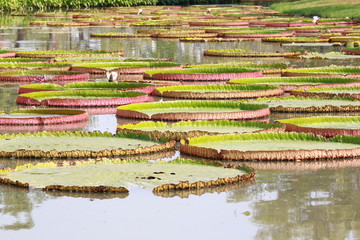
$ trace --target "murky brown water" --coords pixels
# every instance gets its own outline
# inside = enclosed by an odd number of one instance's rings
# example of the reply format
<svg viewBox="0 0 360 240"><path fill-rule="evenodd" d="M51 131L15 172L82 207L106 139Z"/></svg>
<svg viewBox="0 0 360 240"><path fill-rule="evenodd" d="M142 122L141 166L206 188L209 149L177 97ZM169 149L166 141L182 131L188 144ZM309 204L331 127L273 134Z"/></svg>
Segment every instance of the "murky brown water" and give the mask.
<svg viewBox="0 0 360 240"><path fill-rule="evenodd" d="M332 239L360 239L360 161L355 159L344 161L285 163L266 163L256 162L248 164L258 170L256 182L247 186L232 186L227 189L213 189L213 192L184 192L175 196L156 196L150 190L133 189L128 196L100 195L75 195L69 196L50 194L35 190L27 191L16 188L0 186L0 237L7 240L30 239L156 239ZM279 44L267 44L259 42L217 43L182 43L178 41L172 41L144 39L95 39L89 38L90 33L112 31L136 31L129 28L107 28L101 27L65 28L29 27L23 18L13 18L1 17L0 22L6 28L0 28L0 47L48 50L62 49L124 51L127 57L173 58L177 62L189 64L202 63L214 63L235 60L220 58L204 57L201 52L209 48L243 48L260 51L283 51ZM92 116L88 124L76 129L108 131L115 133L117 124L129 123L130 119L117 119L111 109L103 109ZM15 101L18 87L9 85L0 89L0 110L9 111L17 108ZM279 62L287 62L299 67L325 66L330 64L345 65L359 65L358 61L353 60L349 61L303 60L286 59ZM329 52L339 49L335 47L308 48L312 51ZM0 167L11 165L8 161L0 161ZM15 130L0 127L1 133ZM283 118L288 116L272 116L272 119ZM15 129L21 133L28 129ZM250 61L247 59L236 59L236 61ZM18 165L24 161L13 161ZM259 63L266 61L258 59Z"/></svg>

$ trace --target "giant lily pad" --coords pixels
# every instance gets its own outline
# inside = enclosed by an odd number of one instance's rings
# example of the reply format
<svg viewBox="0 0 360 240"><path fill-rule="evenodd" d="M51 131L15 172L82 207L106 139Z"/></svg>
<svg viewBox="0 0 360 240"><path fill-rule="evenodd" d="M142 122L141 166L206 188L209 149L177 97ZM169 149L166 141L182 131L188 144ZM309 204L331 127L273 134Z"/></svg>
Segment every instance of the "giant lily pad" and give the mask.
<svg viewBox="0 0 360 240"><path fill-rule="evenodd" d="M360 137L356 136L339 136L329 139L311 134L305 133L297 133L269 132L267 133L255 133L235 134L204 136L190 138L186 141L182 139L180 148L181 152L207 158L235 160L282 160L286 161L291 160L298 160L333 159L358 157L360 154Z"/></svg>
<svg viewBox="0 0 360 240"><path fill-rule="evenodd" d="M153 93L158 96L174 98L191 99L240 99L251 98L264 97L275 96L283 94L284 92L281 88L273 86L249 85L184 85L180 86L157 87Z"/></svg>
<svg viewBox="0 0 360 240"><path fill-rule="evenodd" d="M324 88L320 87L311 88L304 90L300 90L296 89L291 92L291 94L296 96L315 97L329 98L340 97L345 97L354 98L359 100L360 98L360 86L352 87L328 87Z"/></svg>
<svg viewBox="0 0 360 240"><path fill-rule="evenodd" d="M33 84L23 85L19 87L19 94L40 91L48 91L71 90L78 90L82 89L95 90L113 90L132 91L136 91L143 92L148 94L152 93L155 88L152 84L141 83L127 82L76 82L62 85L51 83Z"/></svg>
<svg viewBox="0 0 360 240"><path fill-rule="evenodd" d="M157 141L153 140L148 135L122 134L113 135L109 133L91 132L54 132L52 133L43 132L39 133L15 134L6 134L0 136L0 147L1 145L0 157L31 158L75 158L102 157L131 155L144 154L171 149L175 147L174 142Z"/></svg>
<svg viewBox="0 0 360 240"><path fill-rule="evenodd" d="M253 119L268 116L269 112L267 105L261 104L255 104L225 101L171 101L167 102L147 103L130 104L118 107L116 115L120 117L163 120L214 120L237 119Z"/></svg>
<svg viewBox="0 0 360 240"><path fill-rule="evenodd" d="M49 91L33 92L29 93L21 94L17 97L17 103L21 104L30 105L62 106L63 107L85 106L89 107L94 106L115 106L127 104L132 103L136 103L141 102L150 101L151 99L146 93L133 91L102 90L101 90L66 90L62 91Z"/></svg>
<svg viewBox="0 0 360 240"><path fill-rule="evenodd" d="M206 135L212 135L230 133L245 133L250 132L273 131L283 131L284 127L280 124L272 124L261 122L243 122L224 120L203 121L182 121L174 123L158 122L154 122L150 121L146 122L141 122L137 124L127 124L119 126L117 130L119 132L127 133L131 132L139 134L148 134L158 139L164 138L177 140L184 139L191 137Z"/></svg>
<svg viewBox="0 0 360 240"><path fill-rule="evenodd" d="M282 76L309 76L328 77L341 77L356 78L360 78L360 68L358 67L329 67L325 68L309 68L291 69L283 70Z"/></svg>
<svg viewBox="0 0 360 240"><path fill-rule="evenodd" d="M0 72L0 81L13 82L60 82L65 83L77 81L86 81L90 78L88 73L71 71L58 71L36 70L27 70L25 71L10 71Z"/></svg>
<svg viewBox="0 0 360 240"><path fill-rule="evenodd" d="M27 70L39 70L60 71L68 71L70 68L71 64L65 63L48 63L40 62L42 63L36 62L37 63L31 62L0 62L0 71L4 71Z"/></svg>
<svg viewBox="0 0 360 240"><path fill-rule="evenodd" d="M330 39L325 39L314 37L268 37L270 38L266 38L262 39L262 41L267 42L273 42L298 43L311 43L328 42L329 40Z"/></svg>
<svg viewBox="0 0 360 240"><path fill-rule="evenodd" d="M360 57L359 55L351 55L340 52L330 52L324 53L314 52L310 52L305 55L298 56L300 57L298 58L305 59L331 59L344 60L348 60L359 59Z"/></svg>
<svg viewBox="0 0 360 240"><path fill-rule="evenodd" d="M231 63L211 64L204 64L190 65L186 67L195 68L213 68L211 69L218 68L230 68L228 67L235 68L240 68L238 67L244 68L257 69L262 70L263 74L274 74L281 73L281 70L289 67L288 65L283 63L265 64L257 64L249 62L245 63L233 62L229 62Z"/></svg>
<svg viewBox="0 0 360 240"><path fill-rule="evenodd" d="M43 163L22 165L13 170L9 169L0 170L0 174L5 176L0 178L0 182L3 183L27 188L31 187L36 188L40 188L46 191L90 192L127 192L127 188L142 188L153 189L154 192L199 189L204 189L219 186L229 185L253 179L255 174L254 170L246 167L232 168L224 168L223 165L217 162L210 162L179 159L167 162L160 161L152 163L147 161L133 160L128 161L117 159L103 159L99 160L80 161L68 163L64 162L60 168L56 163L49 162Z"/></svg>
<svg viewBox="0 0 360 240"><path fill-rule="evenodd" d="M205 56L227 57L292 57L300 55L300 53L298 52L285 52L281 53L277 52L247 52L243 49L226 49L218 50L214 49L210 49L203 52Z"/></svg>
<svg viewBox="0 0 360 240"><path fill-rule="evenodd" d="M293 31L273 30L243 30L241 31L228 31L219 35L222 37L229 38L238 38L236 37L243 38L259 38L280 37L291 37L295 36L295 32Z"/></svg>
<svg viewBox="0 0 360 240"><path fill-rule="evenodd" d="M332 137L338 135L356 135L356 136L360 135L360 117L354 116L348 116L344 117L336 116L320 116L316 117L300 118L285 119L277 120L277 122L284 123L287 131L306 132L324 136L327 137Z"/></svg>
<svg viewBox="0 0 360 240"><path fill-rule="evenodd" d="M281 98L276 97L270 98L260 98L255 101L256 103L267 104L269 107L271 112L290 112L307 113L322 112L326 113L333 112L356 112L360 111L360 102L353 99L336 97L332 99L329 99L317 97L300 97L290 96Z"/></svg>
<svg viewBox="0 0 360 240"><path fill-rule="evenodd" d="M229 81L229 83L242 84L253 84L270 85L281 86L285 91L289 91L293 89L307 89L313 87L326 87L349 86L360 86L360 81L357 79L346 78L324 77L263 77L261 78L251 78L233 79Z"/></svg>
<svg viewBox="0 0 360 240"><path fill-rule="evenodd" d="M262 77L262 72L257 69L252 69L243 67L240 65L236 66L232 65L228 65L230 66L219 68L195 68L163 70L152 70L144 72L144 79L170 80L189 81L211 81L218 80L226 81L234 78L253 77Z"/></svg>
<svg viewBox="0 0 360 240"><path fill-rule="evenodd" d="M105 62L89 63L81 63L73 64L71 68L74 71L81 71L95 74L95 73L99 74L103 74L109 71L114 71L123 74L129 74L142 73L145 71L153 69L181 68L180 64L172 62L161 62L151 61L147 62L143 61L136 62L109 62L103 63Z"/></svg>
<svg viewBox="0 0 360 240"><path fill-rule="evenodd" d="M88 57L91 56L116 55L120 56L124 55L124 51L111 52L99 50L98 52L97 50L91 51L83 51L67 50L69 51L63 50L50 50L46 51L27 51L17 52L16 55L17 57L36 58L50 58L63 57L80 56L84 57L84 56Z"/></svg>
<svg viewBox="0 0 360 240"><path fill-rule="evenodd" d="M88 115L85 111L75 110L53 109L21 109L19 110L13 111L8 114L0 112L0 125L41 125L58 124L62 124L83 121L88 121Z"/></svg>

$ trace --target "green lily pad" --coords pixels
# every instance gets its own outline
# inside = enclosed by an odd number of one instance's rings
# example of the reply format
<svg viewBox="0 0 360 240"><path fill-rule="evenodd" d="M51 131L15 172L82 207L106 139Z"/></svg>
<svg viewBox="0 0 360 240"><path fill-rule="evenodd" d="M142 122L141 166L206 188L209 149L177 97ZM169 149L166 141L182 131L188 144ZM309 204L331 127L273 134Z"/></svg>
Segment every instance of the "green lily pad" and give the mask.
<svg viewBox="0 0 360 240"><path fill-rule="evenodd" d="M303 132L307 132L324 136L328 137L332 137L338 135L353 135L357 136L360 135L360 117L356 116L347 116L343 117L337 116L320 116L316 117L298 118L276 120L286 125L286 129L289 131Z"/></svg>
<svg viewBox="0 0 360 240"><path fill-rule="evenodd" d="M196 137L181 141L181 151L185 153L208 158L236 160L303 160L326 159L334 159L341 158L356 157L360 155L360 137L356 136L339 136L328 140L321 136L316 136L312 134L289 132L291 133L275 132L270 132L266 133L255 133L235 134L204 136Z"/></svg>
<svg viewBox="0 0 360 240"><path fill-rule="evenodd" d="M245 133L249 132L270 131L282 131L284 127L280 124L272 124L260 122L241 122L225 120L215 120L211 121L182 121L174 123L156 122L141 122L137 124L129 124L123 125L118 127L117 131L126 133L127 132L142 133L149 134L156 138L165 138L177 140L184 139L190 137L206 135L222 134L227 133Z"/></svg>
<svg viewBox="0 0 360 240"><path fill-rule="evenodd" d="M263 105L236 102L226 101L171 101L167 102L132 104L118 107L116 115L120 117L138 118L145 119L170 120L204 120L239 119L247 119L263 117L268 115L267 106Z"/></svg>
<svg viewBox="0 0 360 240"><path fill-rule="evenodd" d="M267 104L272 112L347 112L360 111L360 102L354 99L350 98L343 98L335 97L331 99L316 97L300 97L291 96L287 97L283 97L279 98L275 97L271 98L260 98L254 101L257 103Z"/></svg>
<svg viewBox="0 0 360 240"><path fill-rule="evenodd" d="M13 134L0 136L0 157L38 158L65 158L81 158L101 156L112 156L129 155L144 154L152 152L170 149L174 147L174 143L152 140L150 136L146 135L139 136L135 134L124 134L112 135L109 133L91 132L56 132L52 133L42 132L41 133Z"/></svg>
<svg viewBox="0 0 360 240"><path fill-rule="evenodd" d="M219 186L228 185L254 179L254 170L244 167L235 168L231 167L224 168L219 162L210 162L180 159L167 162L159 161L152 163L147 161L139 160L101 159L102 160L95 160L71 162L65 162L59 167L57 163L49 162L23 165L19 166L14 169L4 169L0 170L0 182L23 187L31 187L40 188L47 191L68 191L77 192L90 191L95 188L104 188L112 190L118 186L124 186L118 191L123 192L128 191L123 187L130 188L140 188L153 189L154 192L160 192L172 190L183 190L209 188L213 186Z"/></svg>
<svg viewBox="0 0 360 240"><path fill-rule="evenodd" d="M154 92L155 95L166 97L174 98L197 99L218 99L253 98L262 97L277 96L283 94L284 92L283 90L277 87L273 86L249 85L220 85L187 85L177 86L157 87Z"/></svg>

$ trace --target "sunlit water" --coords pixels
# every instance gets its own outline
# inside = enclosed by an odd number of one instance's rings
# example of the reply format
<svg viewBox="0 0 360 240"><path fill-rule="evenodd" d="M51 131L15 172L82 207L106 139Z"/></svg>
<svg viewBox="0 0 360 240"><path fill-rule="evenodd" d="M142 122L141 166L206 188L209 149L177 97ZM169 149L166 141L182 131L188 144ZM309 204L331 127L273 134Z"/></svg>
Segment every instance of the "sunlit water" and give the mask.
<svg viewBox="0 0 360 240"><path fill-rule="evenodd" d="M128 196L117 196L97 195L84 197L83 195L69 196L49 194L36 190L26 191L16 188L0 186L0 237L7 240L30 239L185 239L338 239L360 239L360 175L359 160L306 163L248 163L258 170L256 182L248 186L231 188L226 191L209 193L187 194L172 197L156 196L149 190L133 189ZM22 18L12 18L2 17L0 21L5 28L0 28L0 47L47 50L60 49L125 51L127 57L173 58L177 62L188 64L213 63L235 61L251 61L247 59L240 59L204 57L202 53L205 49L240 48L259 51L285 51L280 45L255 42L215 43L182 43L176 40L128 39L97 39L89 37L90 33L113 31L125 31L134 32L136 29L121 27L112 28L100 27L68 28L30 27ZM94 109L87 125L74 128L91 131L98 130L115 133L117 125L133 122L129 119L116 119L114 109ZM279 59L275 61L289 63L297 67L325 66L331 64L341 65L358 64L357 60L309 60ZM8 112L18 107L15 102L18 87L10 85L0 89L0 110ZM308 47L306 50L324 52L338 51L338 47ZM39 131L28 129L7 129L0 127L1 133L14 132ZM271 60L255 59L258 64ZM287 116L271 116L272 120L278 118L287 118ZM1 163L3 167L8 165Z"/></svg>

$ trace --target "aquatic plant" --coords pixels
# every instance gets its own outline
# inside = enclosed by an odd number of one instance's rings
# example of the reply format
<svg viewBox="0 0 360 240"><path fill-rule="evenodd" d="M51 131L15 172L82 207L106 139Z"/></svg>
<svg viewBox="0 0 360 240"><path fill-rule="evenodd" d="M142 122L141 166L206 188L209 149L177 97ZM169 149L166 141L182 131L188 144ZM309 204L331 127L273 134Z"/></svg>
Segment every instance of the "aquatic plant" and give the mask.
<svg viewBox="0 0 360 240"><path fill-rule="evenodd" d="M344 48L340 51L350 55L360 55L360 47L351 47L353 48L349 47L345 47L347 48Z"/></svg>
<svg viewBox="0 0 360 240"><path fill-rule="evenodd" d="M110 193L128 193L127 189L123 187L113 187L121 185L129 186L129 182L133 185L145 188L153 188L154 193L159 194L162 192L173 193L176 191L186 191L198 189L210 189L213 187L225 186L254 180L255 170L245 166L237 167L229 165L225 168L220 162L214 162L198 161L179 158L168 162L159 161L151 163L147 161L137 160L110 159L104 158L96 160L63 162L61 166L61 173L59 172L60 168L56 164L49 162L22 165L13 170L7 169L1 171L4 176L0 178L1 183L25 188L29 188L30 185L35 188L39 188L45 191L61 191L77 193L87 193L91 192ZM31 173L43 173L41 174L34 174L34 178L29 179L23 174L25 170ZM81 180L81 184L87 184L78 186L79 182L73 178L74 175ZM52 179L46 177L48 171L52 171ZM122 178L116 177L116 183L113 176L121 174ZM99 175L99 172L107 171L105 175ZM192 173L191 177L187 172L191 169ZM96 176L92 176L94 174L94 166L96 169ZM99 182L106 183L99 186ZM131 175L131 181L127 178ZM21 183L26 180L29 183ZM78 174L71 174L75 171Z"/></svg>
<svg viewBox="0 0 360 240"><path fill-rule="evenodd" d="M216 38L210 38L192 37L187 37L185 38L180 38L179 41L182 42L238 42L243 40L239 38L236 39L232 39Z"/></svg>
<svg viewBox="0 0 360 240"><path fill-rule="evenodd" d="M268 161L293 161L348 158L357 157L360 155L360 137L356 136L339 136L329 139L311 134L291 132L287 133L281 132L267 132L265 133L253 133L204 136L196 137L181 141L180 151L187 154L194 155L207 158L232 160L249 161L263 160Z"/></svg>
<svg viewBox="0 0 360 240"><path fill-rule="evenodd" d="M271 112L278 112L289 113L293 112L300 113L320 113L351 112L356 112L360 111L360 102L359 102L353 98L345 98L335 97L331 99L322 98L318 97L301 97L290 96L286 97L279 97L263 98L259 98L254 101L255 103L266 104L269 106Z"/></svg>
<svg viewBox="0 0 360 240"><path fill-rule="evenodd" d="M330 42L355 42L360 41L360 36L332 36L334 37L330 37Z"/></svg>
<svg viewBox="0 0 360 240"><path fill-rule="evenodd" d="M157 87L153 94L158 96L174 98L189 99L237 99L252 98L274 96L280 95L284 93L284 92L281 88L273 86L249 85L184 85L180 86L175 86Z"/></svg>
<svg viewBox="0 0 360 240"><path fill-rule="evenodd" d="M266 64L244 63L234 62L229 62L231 63L211 64L205 64L189 65L185 67L194 68L219 68L238 67L254 69L261 69L263 73L264 74L268 74L281 73L281 69L285 69L289 67L289 65L287 64L282 63Z"/></svg>
<svg viewBox="0 0 360 240"><path fill-rule="evenodd" d="M92 33L91 32L90 37L103 38L142 38L151 37L151 34L136 33L136 34L120 32L106 32L104 33Z"/></svg>
<svg viewBox="0 0 360 240"><path fill-rule="evenodd" d="M355 78L359 78L360 76L360 68L358 67L324 67L320 68L307 68L291 69L287 69L282 71L282 76L309 76L328 77L342 77Z"/></svg>
<svg viewBox="0 0 360 240"><path fill-rule="evenodd" d="M23 62L0 62L0 69L1 71L12 70L12 71L17 70L42 70L59 71L63 70L64 71L68 71L70 68L71 64L65 63L43 63Z"/></svg>
<svg viewBox="0 0 360 240"><path fill-rule="evenodd" d="M134 124L127 124L119 126L118 125L117 132L127 133L132 132L139 134L148 134L157 139L165 138L180 141L178 140L205 135L212 135L228 133L241 133L252 132L275 131L284 131L284 126L280 124L273 124L261 122L243 122L224 120L214 120L210 121L206 120L201 120L197 121L183 121L172 123L147 121Z"/></svg>
<svg viewBox="0 0 360 240"><path fill-rule="evenodd" d="M65 90L61 91L44 91L21 94L17 97L17 103L21 104L30 105L60 106L63 107L86 106L86 107L105 106L117 106L132 103L143 102L151 100L147 94L142 92L132 91L104 90Z"/></svg>
<svg viewBox="0 0 360 240"><path fill-rule="evenodd" d="M338 116L316 116L318 117L296 118L286 119L282 119L275 121L280 123L285 124L287 132L288 131L302 132L311 133L328 137L333 137L337 135L349 135L360 136L360 117L354 116L344 116L346 117Z"/></svg>
<svg viewBox="0 0 360 240"><path fill-rule="evenodd" d="M16 55L17 57L34 58L53 58L62 57L83 56L90 57L88 56L108 55L112 55L123 56L125 52L121 51L112 52L101 50L90 50L86 51L68 50L49 50L47 51L27 51L17 52Z"/></svg>
<svg viewBox="0 0 360 240"><path fill-rule="evenodd" d="M0 125L43 125L58 124L62 124L83 121L87 121L89 116L85 111L78 110L58 109L20 109L12 111L8 114L0 112Z"/></svg>
<svg viewBox="0 0 360 240"><path fill-rule="evenodd" d="M104 62L82 63L72 64L71 70L76 71L81 71L90 73L95 74L103 74L109 71L115 71L121 74L143 73L144 71L152 69L180 68L181 68L181 64L176 63L167 61L166 62L148 61L150 62L143 61L139 61L131 62L128 61L124 62Z"/></svg>
<svg viewBox="0 0 360 240"><path fill-rule="evenodd" d="M4 134L0 136L2 147L0 153L0 157L11 158L72 158L111 157L144 154L172 149L175 147L175 142L164 139L160 140L154 140L148 135L137 135L133 133L113 135L107 132L103 133L99 132L78 132L47 132L16 134ZM32 145L28 146L29 139L32 141Z"/></svg>
<svg viewBox="0 0 360 240"><path fill-rule="evenodd" d="M336 97L347 98L354 98L358 100L360 100L360 86L354 86L350 87L317 87L309 88L305 90L297 89L295 89L290 93L295 96L312 97L330 98L329 99Z"/></svg>
<svg viewBox="0 0 360 240"><path fill-rule="evenodd" d="M49 63L52 61L46 58L40 59L42 58L23 58L15 57L13 58L0 58L0 63L15 63L30 62L34 63L38 62L45 62Z"/></svg>
<svg viewBox="0 0 360 240"><path fill-rule="evenodd" d="M190 21L189 24L191 26L249 26L249 22L245 21L233 21L225 19L221 20L222 19L212 19L214 20L198 21Z"/></svg>
<svg viewBox="0 0 360 240"><path fill-rule="evenodd" d="M62 71L40 70L26 70L24 71L8 71L0 72L0 81L9 82L59 82L64 83L76 81L86 81L90 78L88 73L72 71Z"/></svg>
<svg viewBox="0 0 360 240"><path fill-rule="evenodd" d="M287 42L294 43L308 43L323 42L327 42L330 40L325 38L311 37L269 37L267 38L263 38L262 41L267 42L276 42L289 43Z"/></svg>
<svg viewBox="0 0 360 240"><path fill-rule="evenodd" d="M227 101L208 101L171 101L167 102L145 103L131 104L118 107L116 114L118 117L135 118L145 119L164 120L208 120L241 119L253 119L266 116L270 113L266 104L256 104Z"/></svg>
<svg viewBox="0 0 360 240"><path fill-rule="evenodd" d="M214 49L211 49L204 51L204 55L207 56L228 57L291 57L300 55L300 53L296 52L285 52L281 53L277 52L248 52L247 53L245 49L226 49L218 50Z"/></svg>
<svg viewBox="0 0 360 240"><path fill-rule="evenodd" d="M229 80L234 78L249 77L258 77L262 76L262 72L256 69L245 68L241 66L233 66L229 65L228 67L216 68L190 68L182 69L160 70L150 70L144 72L144 79L172 80L194 81Z"/></svg>
<svg viewBox="0 0 360 240"><path fill-rule="evenodd" d="M228 83L239 84L250 84L273 85L280 86L286 91L290 91L294 89L306 89L314 87L324 87L353 86L360 86L360 82L358 79L346 78L326 77L322 77L310 76L308 77L269 77L255 78L251 78L231 79Z"/></svg>
<svg viewBox="0 0 360 240"><path fill-rule="evenodd" d="M229 31L219 34L219 36L226 38L260 38L279 37L291 37L295 36L295 32L293 31L272 30L271 30L251 30L247 31L233 31L235 32Z"/></svg>

